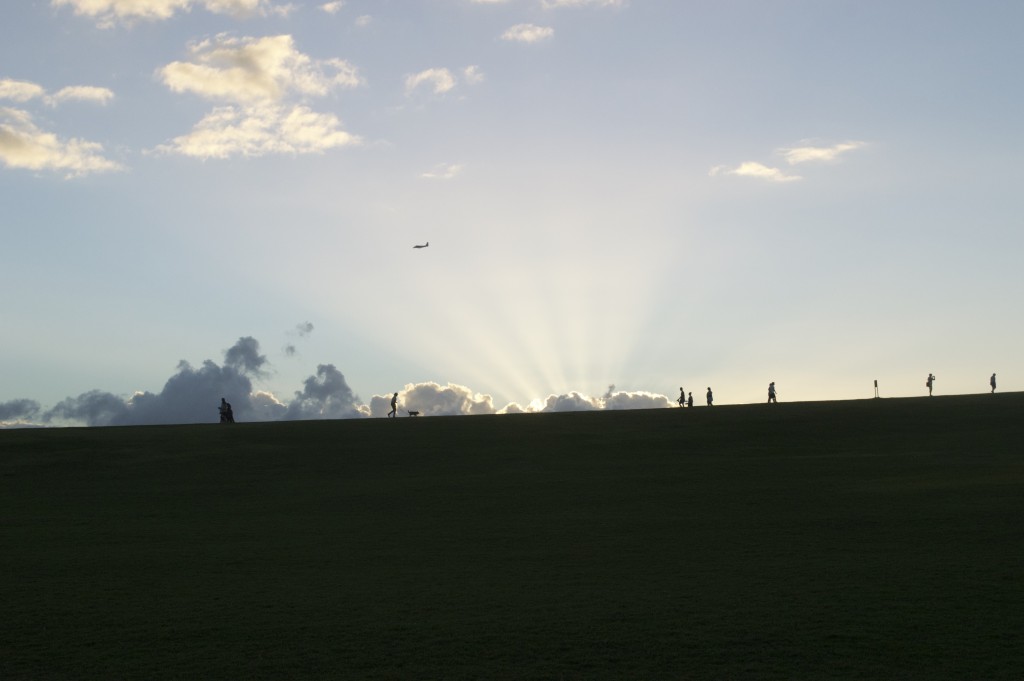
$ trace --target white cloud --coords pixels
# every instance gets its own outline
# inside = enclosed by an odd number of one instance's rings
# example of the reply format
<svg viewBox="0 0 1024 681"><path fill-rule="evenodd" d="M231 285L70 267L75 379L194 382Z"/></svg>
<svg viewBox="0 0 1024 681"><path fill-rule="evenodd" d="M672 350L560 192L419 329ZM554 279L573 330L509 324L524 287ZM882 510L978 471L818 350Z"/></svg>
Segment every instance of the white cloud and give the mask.
<svg viewBox="0 0 1024 681"><path fill-rule="evenodd" d="M756 178L774 182L790 182L802 179L800 176L786 174L780 169L766 166L760 163L751 161L742 163L738 167L730 169L726 166L716 166L708 173L712 176L717 176L722 174Z"/></svg>
<svg viewBox="0 0 1024 681"><path fill-rule="evenodd" d="M780 149L779 152L787 161L791 165L807 162L818 161L833 161L842 154L864 147L866 143L859 141L848 141L829 147L806 146Z"/></svg>
<svg viewBox="0 0 1024 681"><path fill-rule="evenodd" d="M283 35L260 38L233 38L221 35L214 40L201 42L190 49L192 61L171 63L158 71L165 84L174 92L190 92L209 99L226 100L234 104L216 108L201 120L192 131L158 147L158 151L204 159L259 156L269 154L299 154L320 153L330 149L358 144L359 138L345 131L335 114L317 112L293 100L325 95L335 88L354 88L364 83L355 67L341 59L315 60L297 50L291 36Z"/></svg>
<svg viewBox="0 0 1024 681"><path fill-rule="evenodd" d="M477 65L473 65L463 68L463 78L466 83L470 85L475 85L484 82L485 78L484 74Z"/></svg>
<svg viewBox="0 0 1024 681"><path fill-rule="evenodd" d="M362 15L357 17L354 23L357 28L366 28L372 23L373 19L371 15Z"/></svg>
<svg viewBox="0 0 1024 681"><path fill-rule="evenodd" d="M75 138L63 140L56 135L42 130L36 126L28 112L17 109L0 107L0 159L7 167L34 170L65 171L67 177L77 177L92 173L122 170L122 165L103 156L103 148L100 144Z"/></svg>
<svg viewBox="0 0 1024 681"><path fill-rule="evenodd" d="M282 106L271 104L248 106L226 106L216 108L199 122L190 133L173 139L170 143L156 148L160 152L177 154L202 159L222 159L236 156L253 157L271 154L302 154L321 153L330 149L359 144L360 139L342 129L340 120L332 114L315 112L302 105Z"/></svg>
<svg viewBox="0 0 1024 681"><path fill-rule="evenodd" d="M114 93L106 88L91 86L69 86L63 88L53 95L48 95L43 87L32 82L3 79L0 83L0 99L6 99L21 103L27 102L33 99L42 99L49 105L54 106L67 101L90 101L104 105L114 98Z"/></svg>
<svg viewBox="0 0 1024 681"><path fill-rule="evenodd" d="M464 166L460 164L447 164L443 163L435 166L431 170L421 174L420 177L428 179L440 179L445 180L452 179L462 172Z"/></svg>
<svg viewBox="0 0 1024 681"><path fill-rule="evenodd" d="M451 73L447 68L431 68L418 73L407 76L405 82L406 93L410 94L420 86L425 84L432 86L434 94L443 94L453 89L456 84L455 79Z"/></svg>
<svg viewBox="0 0 1024 681"><path fill-rule="evenodd" d="M201 6L213 13L230 15L239 18L250 16L265 16L269 14L286 15L294 9L293 4L276 5L267 0L50 0L53 7L70 6L76 15L84 16L94 19L102 27L109 28L117 23L128 24L136 20L156 21L170 19L177 11L188 11L194 6Z"/></svg>
<svg viewBox="0 0 1024 681"><path fill-rule="evenodd" d="M265 100L279 100L290 94L322 96L335 87L356 87L364 82L353 65L341 59L315 60L297 50L290 35L269 36L262 38L233 38L219 34L215 40L198 43L190 48L192 61L171 63L158 71L163 81L173 92L191 92L210 99L222 99L241 103Z"/></svg>
<svg viewBox="0 0 1024 681"><path fill-rule="evenodd" d="M91 86L71 86L63 88L48 98L48 102L54 105L68 101L83 101L92 102L104 105L114 98L114 92L106 88Z"/></svg>
<svg viewBox="0 0 1024 681"><path fill-rule="evenodd" d="M502 40L529 43L533 43L552 38L554 34L554 29L550 27L544 27L532 24L528 24L524 23L513 26L505 31L501 36Z"/></svg>
<svg viewBox="0 0 1024 681"><path fill-rule="evenodd" d="M45 96L45 89L41 86L37 84L25 81L20 81L9 79L0 79L0 99L4 99L22 103Z"/></svg>
<svg viewBox="0 0 1024 681"><path fill-rule="evenodd" d="M320 9L325 12L329 14L335 14L339 12L345 4L343 0L334 0L334 1L325 3L320 5Z"/></svg>

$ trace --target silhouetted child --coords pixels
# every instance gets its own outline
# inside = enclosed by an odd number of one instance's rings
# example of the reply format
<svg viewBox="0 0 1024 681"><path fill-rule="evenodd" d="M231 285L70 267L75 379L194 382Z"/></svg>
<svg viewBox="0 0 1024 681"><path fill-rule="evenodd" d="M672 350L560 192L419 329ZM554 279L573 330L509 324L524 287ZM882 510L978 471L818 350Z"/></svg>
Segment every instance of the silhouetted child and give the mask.
<svg viewBox="0 0 1024 681"><path fill-rule="evenodd" d="M692 408L693 406L693 399L692 392L689 392L687 400L687 404L688 408Z"/></svg>
<svg viewBox="0 0 1024 681"><path fill-rule="evenodd" d="M712 405L713 407L713 397L712 388L708 387L706 395L707 402L707 406L711 407Z"/></svg>
<svg viewBox="0 0 1024 681"><path fill-rule="evenodd" d="M398 394L399 393L395 392L391 400L391 410L387 416L390 417L397 417L397 410Z"/></svg>
<svg viewBox="0 0 1024 681"><path fill-rule="evenodd" d="M926 382L927 389L928 387L929 396L932 396L933 386L934 381L936 380L935 376L930 372Z"/></svg>

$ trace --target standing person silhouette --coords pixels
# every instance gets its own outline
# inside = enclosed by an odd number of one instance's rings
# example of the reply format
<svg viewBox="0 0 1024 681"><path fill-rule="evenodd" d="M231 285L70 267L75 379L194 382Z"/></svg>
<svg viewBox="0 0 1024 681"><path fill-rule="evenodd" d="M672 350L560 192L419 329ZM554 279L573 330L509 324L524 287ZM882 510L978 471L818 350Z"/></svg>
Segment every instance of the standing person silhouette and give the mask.
<svg viewBox="0 0 1024 681"><path fill-rule="evenodd" d="M713 406L713 395L711 387L709 386L706 393L707 405L709 407Z"/></svg>
<svg viewBox="0 0 1024 681"><path fill-rule="evenodd" d="M681 408L686 406L686 395L684 389L680 386L680 395L677 401Z"/></svg>
<svg viewBox="0 0 1024 681"><path fill-rule="evenodd" d="M994 393L996 389L997 385L996 379L996 375L997 374L993 373L990 379L991 393L995 394Z"/></svg>
<svg viewBox="0 0 1024 681"><path fill-rule="evenodd" d="M687 407L692 409L693 405L693 396L691 391L688 395L687 402Z"/></svg>
<svg viewBox="0 0 1024 681"><path fill-rule="evenodd" d="M397 417L397 410L398 394L399 393L395 392L392 398L390 403L391 407L391 411L386 415L390 418Z"/></svg>
<svg viewBox="0 0 1024 681"><path fill-rule="evenodd" d="M926 383L928 390L929 396L932 396L933 384L936 378L932 373L929 373Z"/></svg>
<svg viewBox="0 0 1024 681"><path fill-rule="evenodd" d="M773 380L769 385L768 390L768 403L777 403L775 384Z"/></svg>
<svg viewBox="0 0 1024 681"><path fill-rule="evenodd" d="M220 423L234 423L232 406L222 397L221 403L219 407L220 419Z"/></svg>

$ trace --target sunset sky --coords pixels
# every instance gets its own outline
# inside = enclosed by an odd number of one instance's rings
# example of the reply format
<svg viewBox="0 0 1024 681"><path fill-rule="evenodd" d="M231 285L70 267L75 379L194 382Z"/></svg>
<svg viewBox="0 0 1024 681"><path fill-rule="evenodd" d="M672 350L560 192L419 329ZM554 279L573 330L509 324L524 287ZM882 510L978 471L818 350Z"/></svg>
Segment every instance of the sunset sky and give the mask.
<svg viewBox="0 0 1024 681"><path fill-rule="evenodd" d="M250 419L378 415L393 391L432 414L672 404L683 385L700 405L710 385L719 404L761 402L775 380L781 401L869 398L877 378L883 397L923 395L928 372L936 374L936 395L985 392L994 371L1001 391L1024 389L1022 232L1024 3L860 0L334 0L21 0L0 5L0 281L5 292L0 340L0 423L100 424L204 419L224 392Z"/></svg>

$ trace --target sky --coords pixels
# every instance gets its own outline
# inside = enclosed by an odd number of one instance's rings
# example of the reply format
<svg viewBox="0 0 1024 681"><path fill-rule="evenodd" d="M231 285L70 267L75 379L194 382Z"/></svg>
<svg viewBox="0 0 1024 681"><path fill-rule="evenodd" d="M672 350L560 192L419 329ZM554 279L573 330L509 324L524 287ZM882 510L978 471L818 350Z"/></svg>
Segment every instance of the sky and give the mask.
<svg viewBox="0 0 1024 681"><path fill-rule="evenodd" d="M0 337L0 424L75 425L213 421L222 395L234 404L237 420L383 416L395 391L403 409L440 414L673 406L681 386L701 405L710 386L717 405L762 402L772 380L782 401L873 398L923 395L932 372L936 395L987 392L994 372L1000 391L1024 389L1024 322L1014 302L1023 299L1021 215L1024 3L1010 1L762 0L21 0L0 5L0 284L5 292Z"/></svg>

